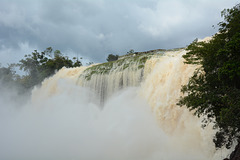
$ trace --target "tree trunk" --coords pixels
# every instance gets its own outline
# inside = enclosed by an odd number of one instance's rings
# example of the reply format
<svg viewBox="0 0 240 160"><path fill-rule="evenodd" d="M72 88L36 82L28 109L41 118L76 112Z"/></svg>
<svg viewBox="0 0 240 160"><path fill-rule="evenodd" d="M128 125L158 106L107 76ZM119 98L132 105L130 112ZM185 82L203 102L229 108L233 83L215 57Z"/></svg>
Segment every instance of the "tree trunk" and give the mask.
<svg viewBox="0 0 240 160"><path fill-rule="evenodd" d="M238 145L236 146L234 151L232 152L230 156L230 160L240 160L240 141L238 141Z"/></svg>

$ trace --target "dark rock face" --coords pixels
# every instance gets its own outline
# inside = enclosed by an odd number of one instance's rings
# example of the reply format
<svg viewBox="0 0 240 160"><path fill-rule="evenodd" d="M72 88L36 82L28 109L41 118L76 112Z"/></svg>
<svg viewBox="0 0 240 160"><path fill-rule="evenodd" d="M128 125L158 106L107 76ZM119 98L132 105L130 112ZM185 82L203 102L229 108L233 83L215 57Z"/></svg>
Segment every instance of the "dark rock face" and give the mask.
<svg viewBox="0 0 240 160"><path fill-rule="evenodd" d="M236 146L234 151L231 153L230 158L229 160L240 160L240 141L239 141L237 146Z"/></svg>

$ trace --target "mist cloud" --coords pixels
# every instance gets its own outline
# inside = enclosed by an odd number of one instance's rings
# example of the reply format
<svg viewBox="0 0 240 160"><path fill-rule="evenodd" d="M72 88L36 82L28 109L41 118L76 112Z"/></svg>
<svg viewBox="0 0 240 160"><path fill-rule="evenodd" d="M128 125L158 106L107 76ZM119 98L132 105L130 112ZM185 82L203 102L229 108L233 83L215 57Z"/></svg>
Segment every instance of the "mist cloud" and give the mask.
<svg viewBox="0 0 240 160"><path fill-rule="evenodd" d="M5 101L5 106L0 105L0 124L1 128L0 137L0 158L11 160L21 159L30 160L47 160L56 159L60 160L77 159L93 160L100 159L108 160L117 159L148 160L157 160L159 157L170 160L181 159L188 160L192 160L192 156L196 159L206 159L209 155L203 151L199 151L198 146L190 142L185 144L190 135L183 135L174 138L164 133L158 125L146 102L136 95L137 88L132 88L119 92L108 101L102 110L92 102L89 103L88 90L74 85L64 83L57 84L66 88L65 92L60 92L46 98L44 95L39 97L39 101L30 101L26 104L21 106L13 101ZM0 97L0 104L4 102ZM193 149L189 154L189 148ZM181 146L184 142L185 146ZM174 150L174 154L170 153Z"/></svg>
<svg viewBox="0 0 240 160"><path fill-rule="evenodd" d="M38 101L28 101L28 103L21 106L13 100L0 98L0 103L5 105L0 107L0 124L1 128L0 137L0 158L10 160L21 159L30 160L32 159L37 160L46 159L44 160L57 159L61 160L72 159L81 159L92 160L100 158L108 160L116 158L125 159L155 159L153 155L162 153L160 144L164 144L164 135L158 126L149 109L145 107L146 103L138 99L136 95L136 89L129 89L120 93L106 104L104 110L100 110L99 106L89 102L88 90L66 82L65 81L58 84L66 89L63 93L59 92L47 98L43 95L38 97ZM5 97L12 97L10 92ZM126 100L126 103L121 103Z"/></svg>
<svg viewBox="0 0 240 160"><path fill-rule="evenodd" d="M184 72L180 72L182 63L177 63L173 65L172 61L159 61L148 76L149 78L138 87L130 87L118 91L108 98L103 107L98 105L99 103L98 99L90 89L77 85L79 75L85 67L62 69L53 76L43 81L42 86L36 87L32 92L31 96L20 98L22 95L17 94L13 86L10 91L9 88L0 86L0 159L13 160L19 159L30 160L50 160L54 159L63 160L75 159L94 160L99 159L110 160L114 159L127 160L157 160L160 158L168 160L192 160L213 159L219 159L220 152L214 150L214 145L212 141L213 130L210 126L204 130L200 126L201 120L194 116L187 110L182 110L175 105L176 89L180 87L179 80L179 76L190 71L184 67ZM177 62L175 57L167 56L166 59L173 58L173 62ZM171 73L175 70L175 74L165 74L169 76L164 76L163 72ZM163 107L163 112L157 112L157 110ZM228 153L221 150L221 155ZM151 107L151 103L157 105ZM172 80L172 76L177 78ZM165 88L171 84L171 87ZM166 102L169 106L165 106ZM165 68L170 68L169 71Z"/></svg>

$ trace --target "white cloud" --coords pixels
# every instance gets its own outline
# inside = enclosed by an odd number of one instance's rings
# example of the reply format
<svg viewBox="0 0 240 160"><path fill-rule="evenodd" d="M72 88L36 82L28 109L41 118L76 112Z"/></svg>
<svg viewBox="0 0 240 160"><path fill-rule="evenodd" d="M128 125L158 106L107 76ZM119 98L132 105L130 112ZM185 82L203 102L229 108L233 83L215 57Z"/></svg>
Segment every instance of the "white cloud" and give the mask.
<svg viewBox="0 0 240 160"><path fill-rule="evenodd" d="M6 46L3 44L1 44L0 49L1 47L0 51L0 55L1 63L2 65L6 65L12 63L18 63L19 60L25 57L22 57L27 54L29 54L33 51L38 49L36 48L38 47L30 46L28 42L19 42L18 44L18 48L10 48Z"/></svg>

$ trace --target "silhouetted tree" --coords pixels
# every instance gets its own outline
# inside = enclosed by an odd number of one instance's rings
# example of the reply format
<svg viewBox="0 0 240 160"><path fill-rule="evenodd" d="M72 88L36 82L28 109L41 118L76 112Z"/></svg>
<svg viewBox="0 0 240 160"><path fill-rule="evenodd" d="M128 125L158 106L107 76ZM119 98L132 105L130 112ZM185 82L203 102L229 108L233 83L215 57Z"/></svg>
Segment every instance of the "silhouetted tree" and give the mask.
<svg viewBox="0 0 240 160"><path fill-rule="evenodd" d="M119 55L118 57L118 55L109 54L107 59L106 59L108 62L118 60Z"/></svg>
<svg viewBox="0 0 240 160"><path fill-rule="evenodd" d="M52 58L52 53L53 49L50 47L45 50L46 51L41 52L41 53L36 50L31 54L25 55L25 59L20 60L19 64L18 65L22 71L23 70L28 73L26 74L28 75L23 76L21 82L26 88L30 88L37 84L38 84L43 81L43 79L52 75L57 71L63 67L68 67L66 68L81 66L82 64L77 58L73 58L73 60L69 59L67 56L63 56L63 55L59 50L55 50L54 52L54 56Z"/></svg>
<svg viewBox="0 0 240 160"><path fill-rule="evenodd" d="M226 9L222 11L222 16L224 16L224 21L219 23L220 28L219 33L215 34L209 42L199 42L196 40L187 47L188 52L183 56L188 64L199 64L201 67L197 69L187 85L183 86L182 91L187 95L180 98L179 105L186 105L191 110L195 111L195 114L199 116L203 115L206 117L203 124L205 126L212 121L215 123L215 128L218 128L214 140L216 147L220 148L225 145L227 149L230 148L235 140L240 140L240 3L231 9Z"/></svg>

